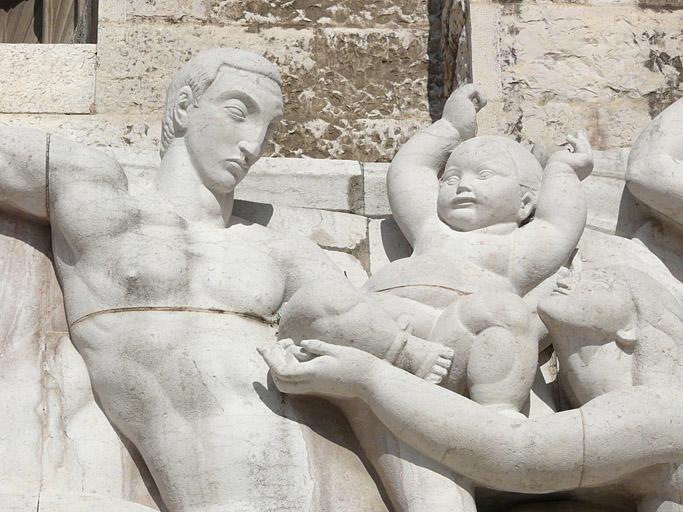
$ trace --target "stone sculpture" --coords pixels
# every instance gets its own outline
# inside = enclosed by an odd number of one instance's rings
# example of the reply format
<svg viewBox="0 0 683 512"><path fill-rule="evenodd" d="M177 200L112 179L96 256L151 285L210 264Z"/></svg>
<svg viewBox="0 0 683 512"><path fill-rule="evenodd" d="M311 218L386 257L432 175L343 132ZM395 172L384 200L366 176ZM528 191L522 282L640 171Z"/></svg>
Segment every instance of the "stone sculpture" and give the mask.
<svg viewBox="0 0 683 512"><path fill-rule="evenodd" d="M248 512L316 510L316 475L311 472L303 428L292 404L266 383L267 368L255 348L275 336L275 314L283 302L304 283L321 279L347 287L346 279L313 242L282 235L232 216L233 191L259 156L269 131L283 114L280 75L275 67L260 56L239 50L213 49L195 56L180 70L169 87L163 127L162 159L155 186L136 195L129 193L126 174L114 159L94 149L28 129L0 128L0 203L4 209L51 225L54 259L64 297L71 338L86 363L97 398L114 427L140 451L160 493L164 510L171 512ZM355 476L353 467L340 467L352 489L362 489L367 475ZM363 506L371 510L383 510L369 494Z"/></svg>
<svg viewBox="0 0 683 512"><path fill-rule="evenodd" d="M359 333L366 338L362 348L432 382L442 381L452 390L508 414L519 414L527 402L537 368L538 342L532 316L522 296L552 274L567 260L578 242L586 222L586 206L579 180L589 176L593 165L590 145L583 134L568 139L575 152L561 151L550 157L539 189L542 171L536 158L518 143L503 137L476 137L476 112L487 103L482 92L471 84L456 90L445 106L443 119L414 136L393 159L387 178L389 199L396 220L414 249L412 257L393 262L372 276L361 293L329 296L324 282L302 287L283 309L280 334L298 341L307 338L321 339L344 345L360 346ZM396 506L401 510L450 510L453 499L455 475L444 475L406 447L396 449L400 456L389 457L376 447L393 441L383 439L381 426L369 411L361 412L357 405L341 404L365 450L377 468ZM412 481L407 481L405 465L411 466ZM386 320L386 313L395 321L393 328Z"/></svg>
<svg viewBox="0 0 683 512"><path fill-rule="evenodd" d="M402 442L479 486L521 493L568 491L575 501L520 506L517 511L596 510L595 506L647 512L683 511L683 438L678 427L683 419L683 306L669 290L677 289L662 263L643 271L622 263L634 252L629 251L610 261L604 248L593 248L586 269L574 264L574 272L562 271L551 293L538 301L538 313L550 333L559 361L559 380L574 409L539 418L519 418L500 414L398 369L372 355L341 343L332 335L332 344L317 340L303 340L299 348L288 339L263 351L279 388L286 392L327 396L341 403L360 399ZM636 181L633 194L659 204L658 193L668 198L660 209L673 211L679 184L674 178L681 133L671 123L680 116L678 103L655 119L637 142L629 162L629 176ZM474 511L474 503L451 503L451 507ZM654 257L645 250L649 257L638 258L638 268ZM664 187L657 177L663 171L669 184ZM505 350L499 345L492 352ZM349 329L358 334L365 330Z"/></svg>

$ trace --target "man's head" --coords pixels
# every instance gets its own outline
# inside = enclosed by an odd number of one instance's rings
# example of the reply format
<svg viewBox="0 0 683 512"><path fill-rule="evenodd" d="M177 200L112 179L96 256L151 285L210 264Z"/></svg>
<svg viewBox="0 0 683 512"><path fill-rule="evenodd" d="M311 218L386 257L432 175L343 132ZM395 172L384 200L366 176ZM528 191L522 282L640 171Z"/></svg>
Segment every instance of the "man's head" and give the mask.
<svg viewBox="0 0 683 512"><path fill-rule="evenodd" d="M249 168L260 156L263 144L275 124L283 114L281 80L277 67L257 54L235 49L216 48L205 51L193 57L175 76L168 89L162 130L161 153L162 159L170 145L182 138L195 168L206 187L216 194L221 195L231 192L244 177Z"/></svg>
<svg viewBox="0 0 683 512"><path fill-rule="evenodd" d="M542 168L534 156L520 144L508 138L496 136L483 136L470 139L456 147L448 160L440 181L438 204L438 214L442 221L457 231L469 231L504 223L514 222L519 224L528 218L533 211L542 172Z"/></svg>

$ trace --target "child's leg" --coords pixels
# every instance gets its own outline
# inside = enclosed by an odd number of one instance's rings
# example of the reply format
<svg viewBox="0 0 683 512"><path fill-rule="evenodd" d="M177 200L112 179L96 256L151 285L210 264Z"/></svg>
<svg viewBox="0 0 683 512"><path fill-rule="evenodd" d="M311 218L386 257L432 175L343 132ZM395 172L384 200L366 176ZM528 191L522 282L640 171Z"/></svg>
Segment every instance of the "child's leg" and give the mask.
<svg viewBox="0 0 683 512"><path fill-rule="evenodd" d="M317 282L303 287L296 292L282 309L279 330L279 338L291 338L296 342L306 339L317 339L340 345L351 346L370 353L422 378L438 382L445 376L451 363L451 352L448 348L414 336L402 328L371 294L362 292L349 285L344 287L336 286L332 289L326 282Z"/></svg>
<svg viewBox="0 0 683 512"><path fill-rule="evenodd" d="M369 460L377 472L396 512L476 512L472 485L446 468L419 453L411 447L396 439L394 435L381 423L363 401L349 400L336 403L345 414L360 444Z"/></svg>
<svg viewBox="0 0 683 512"><path fill-rule="evenodd" d="M467 392L472 400L484 405L510 411L520 411L528 399L536 371L538 356L538 342L532 328L531 317L528 307L520 297L511 293L497 292L485 292L463 297L447 308L437 322L429 340L451 347L455 353L448 386L459 393Z"/></svg>

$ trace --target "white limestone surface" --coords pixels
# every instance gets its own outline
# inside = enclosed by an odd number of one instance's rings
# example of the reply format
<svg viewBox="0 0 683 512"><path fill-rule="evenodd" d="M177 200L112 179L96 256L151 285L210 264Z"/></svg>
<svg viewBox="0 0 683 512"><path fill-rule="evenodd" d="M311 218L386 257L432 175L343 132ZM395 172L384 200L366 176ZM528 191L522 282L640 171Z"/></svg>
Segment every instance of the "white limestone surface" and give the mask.
<svg viewBox="0 0 683 512"><path fill-rule="evenodd" d="M74 113L87 114L95 111L95 92L96 44L65 45L61 44L1 44L0 49L0 60L3 70L0 76L0 113Z"/></svg>

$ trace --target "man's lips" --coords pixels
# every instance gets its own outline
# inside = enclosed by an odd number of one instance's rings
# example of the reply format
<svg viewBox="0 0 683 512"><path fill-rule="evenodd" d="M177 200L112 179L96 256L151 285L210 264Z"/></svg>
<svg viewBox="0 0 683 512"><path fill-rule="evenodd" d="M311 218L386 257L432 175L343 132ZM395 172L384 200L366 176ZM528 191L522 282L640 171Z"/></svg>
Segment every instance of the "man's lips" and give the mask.
<svg viewBox="0 0 683 512"><path fill-rule="evenodd" d="M552 292L554 294L569 295L573 287L571 283L563 280L558 280Z"/></svg>

